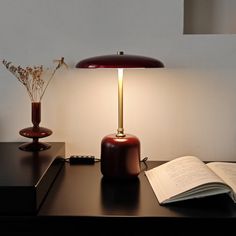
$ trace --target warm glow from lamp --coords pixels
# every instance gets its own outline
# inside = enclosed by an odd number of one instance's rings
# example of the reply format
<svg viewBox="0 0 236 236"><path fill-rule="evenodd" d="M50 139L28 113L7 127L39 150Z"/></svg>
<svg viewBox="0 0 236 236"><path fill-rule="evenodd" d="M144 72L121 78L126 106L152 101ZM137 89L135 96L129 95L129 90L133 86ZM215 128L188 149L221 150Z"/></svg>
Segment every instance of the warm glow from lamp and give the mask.
<svg viewBox="0 0 236 236"><path fill-rule="evenodd" d="M122 52L118 52L117 55L109 55L89 58L81 61L76 65L76 68L85 68L89 69L102 68L113 68L117 69L118 77L118 126L117 133L108 135L103 138L101 144L101 171L104 177L124 179L130 178L134 178L138 176L140 172L140 143L139 139L135 136L130 134L125 134L123 124L123 74L125 68L162 68L164 67L163 63L158 60L152 58L140 56L132 55L126 55Z"/></svg>

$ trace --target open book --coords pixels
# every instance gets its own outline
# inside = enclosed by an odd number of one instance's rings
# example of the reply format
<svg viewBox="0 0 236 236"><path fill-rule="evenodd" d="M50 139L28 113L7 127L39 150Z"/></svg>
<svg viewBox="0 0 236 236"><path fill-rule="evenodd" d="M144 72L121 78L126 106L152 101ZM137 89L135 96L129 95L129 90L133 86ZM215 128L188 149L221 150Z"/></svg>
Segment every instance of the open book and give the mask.
<svg viewBox="0 0 236 236"><path fill-rule="evenodd" d="M217 194L228 193L234 202L236 203L236 163L222 162L213 162L206 164L196 157L192 156L183 156L185 157L180 157L163 164L145 172L146 175L160 204L162 204L179 201L195 198L199 198Z"/></svg>

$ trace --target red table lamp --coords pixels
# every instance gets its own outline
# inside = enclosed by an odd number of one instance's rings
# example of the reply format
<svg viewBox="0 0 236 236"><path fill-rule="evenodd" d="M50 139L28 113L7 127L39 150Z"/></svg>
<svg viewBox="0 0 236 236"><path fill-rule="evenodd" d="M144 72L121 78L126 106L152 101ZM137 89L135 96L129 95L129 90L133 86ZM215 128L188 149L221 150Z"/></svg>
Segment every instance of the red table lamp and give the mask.
<svg viewBox="0 0 236 236"><path fill-rule="evenodd" d="M124 178L133 178L138 176L140 172L140 143L139 139L135 136L130 134L125 134L123 126L123 72L124 68L162 68L164 67L163 63L158 60L151 58L142 56L130 55L126 55L122 52L118 52L117 54L94 57L82 60L76 66L76 68L116 68L118 72L118 126L117 133L105 136L102 141L101 146L101 171L104 177L115 178L121 179Z"/></svg>

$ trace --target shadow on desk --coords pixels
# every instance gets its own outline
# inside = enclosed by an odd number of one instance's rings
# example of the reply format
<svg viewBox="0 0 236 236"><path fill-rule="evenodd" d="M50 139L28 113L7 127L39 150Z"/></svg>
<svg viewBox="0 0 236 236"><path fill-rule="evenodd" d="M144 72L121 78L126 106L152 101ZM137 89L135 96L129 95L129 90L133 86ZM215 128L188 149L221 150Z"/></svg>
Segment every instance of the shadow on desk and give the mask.
<svg viewBox="0 0 236 236"><path fill-rule="evenodd" d="M229 194L219 194L221 195L209 196L204 198L194 199L190 199L185 201L175 202L168 204L167 204L163 206L169 209L169 210L173 212L177 212L183 217L188 217L193 215L198 216L202 214L203 211L205 215L201 217L204 218L218 218L222 217L231 218L231 217L235 218L236 216L236 205L228 195Z"/></svg>

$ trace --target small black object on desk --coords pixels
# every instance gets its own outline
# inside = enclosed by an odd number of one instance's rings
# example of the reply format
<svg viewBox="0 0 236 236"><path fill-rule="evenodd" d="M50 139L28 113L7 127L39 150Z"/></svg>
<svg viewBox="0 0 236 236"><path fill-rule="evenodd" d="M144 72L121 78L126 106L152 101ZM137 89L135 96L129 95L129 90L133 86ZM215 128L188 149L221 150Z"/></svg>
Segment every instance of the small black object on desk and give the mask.
<svg viewBox="0 0 236 236"><path fill-rule="evenodd" d="M69 157L69 162L71 165L82 164L88 165L96 163L95 162L95 157L93 156L89 156L77 155L73 155Z"/></svg>

